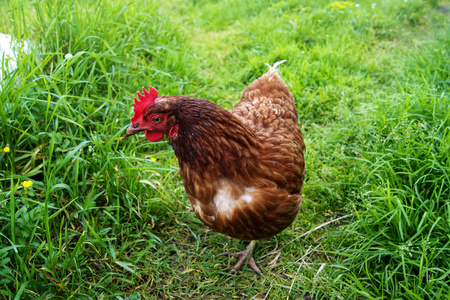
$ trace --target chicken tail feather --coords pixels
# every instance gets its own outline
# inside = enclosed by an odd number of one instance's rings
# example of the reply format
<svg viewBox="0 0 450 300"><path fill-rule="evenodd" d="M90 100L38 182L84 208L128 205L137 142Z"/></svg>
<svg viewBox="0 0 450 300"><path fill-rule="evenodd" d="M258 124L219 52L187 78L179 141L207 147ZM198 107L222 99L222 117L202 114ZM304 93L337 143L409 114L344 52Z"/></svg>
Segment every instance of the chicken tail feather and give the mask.
<svg viewBox="0 0 450 300"><path fill-rule="evenodd" d="M278 62L277 62L273 64L273 66L269 65L271 64L266 63L266 64L269 68L269 72L268 70L269 76L269 82L272 76L273 75L278 74L278 70L277 67L283 63L287 61L288 60L283 60Z"/></svg>

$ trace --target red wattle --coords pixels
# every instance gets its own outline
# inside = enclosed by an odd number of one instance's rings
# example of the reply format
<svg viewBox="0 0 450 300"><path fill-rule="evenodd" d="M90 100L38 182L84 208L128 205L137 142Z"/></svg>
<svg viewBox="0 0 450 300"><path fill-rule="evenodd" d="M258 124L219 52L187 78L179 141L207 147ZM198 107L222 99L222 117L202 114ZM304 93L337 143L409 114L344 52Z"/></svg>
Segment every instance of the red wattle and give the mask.
<svg viewBox="0 0 450 300"><path fill-rule="evenodd" d="M148 131L146 131L145 134L146 139L152 142L157 142L162 140L164 136L164 134L160 132Z"/></svg>

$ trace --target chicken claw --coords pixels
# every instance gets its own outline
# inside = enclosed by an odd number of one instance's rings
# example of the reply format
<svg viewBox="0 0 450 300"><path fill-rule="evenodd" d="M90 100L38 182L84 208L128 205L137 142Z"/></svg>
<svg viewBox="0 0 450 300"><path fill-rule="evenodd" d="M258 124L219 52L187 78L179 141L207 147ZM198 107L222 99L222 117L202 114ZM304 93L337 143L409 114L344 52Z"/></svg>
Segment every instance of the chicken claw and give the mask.
<svg viewBox="0 0 450 300"><path fill-rule="evenodd" d="M229 272L229 274L233 274L243 266L246 264L259 275L262 275L262 273L258 267L253 257L253 252L257 241L256 240L252 240L245 250L240 252L232 253L224 253L219 255L221 255L232 256L239 259L239 260L236 264Z"/></svg>

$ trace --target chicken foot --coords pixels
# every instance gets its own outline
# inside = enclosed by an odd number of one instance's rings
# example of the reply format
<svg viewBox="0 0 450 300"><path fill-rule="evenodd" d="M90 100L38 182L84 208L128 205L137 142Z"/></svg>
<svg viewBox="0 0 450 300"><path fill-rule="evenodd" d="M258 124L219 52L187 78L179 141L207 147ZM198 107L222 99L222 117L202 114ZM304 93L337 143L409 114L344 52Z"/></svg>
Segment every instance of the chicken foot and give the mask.
<svg viewBox="0 0 450 300"><path fill-rule="evenodd" d="M233 274L243 266L246 264L259 275L262 275L262 273L256 264L256 263L253 257L253 252L257 241L256 240L252 240L244 251L233 253L225 253L220 255L223 255L232 256L239 259L239 260L236 264L229 272L229 274Z"/></svg>

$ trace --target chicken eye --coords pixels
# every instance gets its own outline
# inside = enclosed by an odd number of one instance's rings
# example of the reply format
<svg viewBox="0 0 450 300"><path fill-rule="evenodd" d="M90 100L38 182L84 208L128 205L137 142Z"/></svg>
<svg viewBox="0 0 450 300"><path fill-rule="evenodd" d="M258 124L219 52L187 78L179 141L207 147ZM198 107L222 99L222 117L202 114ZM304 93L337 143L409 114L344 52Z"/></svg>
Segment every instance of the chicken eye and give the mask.
<svg viewBox="0 0 450 300"><path fill-rule="evenodd" d="M152 122L156 124L161 123L162 119L161 117L157 116L156 116L152 118Z"/></svg>

